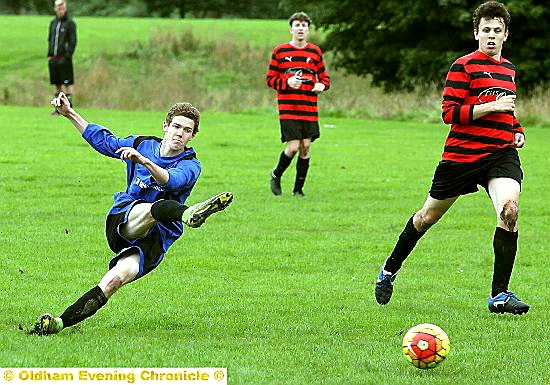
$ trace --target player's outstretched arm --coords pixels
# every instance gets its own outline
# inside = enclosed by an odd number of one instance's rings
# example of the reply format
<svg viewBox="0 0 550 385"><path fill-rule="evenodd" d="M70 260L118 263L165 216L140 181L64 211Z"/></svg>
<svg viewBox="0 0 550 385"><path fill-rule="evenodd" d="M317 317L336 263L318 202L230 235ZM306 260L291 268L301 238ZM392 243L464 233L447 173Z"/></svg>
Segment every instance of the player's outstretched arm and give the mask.
<svg viewBox="0 0 550 385"><path fill-rule="evenodd" d="M64 93L60 92L58 96L52 99L51 104L59 113L65 117L82 133L88 125L88 122L81 116L71 107L68 99Z"/></svg>

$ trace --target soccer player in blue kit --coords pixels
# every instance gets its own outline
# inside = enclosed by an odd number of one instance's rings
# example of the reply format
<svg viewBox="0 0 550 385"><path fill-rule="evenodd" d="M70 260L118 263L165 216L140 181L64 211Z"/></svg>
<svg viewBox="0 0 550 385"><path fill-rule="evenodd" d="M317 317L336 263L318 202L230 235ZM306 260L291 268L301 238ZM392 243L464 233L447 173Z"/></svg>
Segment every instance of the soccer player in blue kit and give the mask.
<svg viewBox="0 0 550 385"><path fill-rule="evenodd" d="M109 246L115 255L110 262L109 269L97 285L83 295L59 317L54 317L50 314L43 314L31 330L31 334L46 335L59 333L63 329L74 325L95 314L120 287L142 277L159 265L168 249L183 234L183 224L193 228L200 227L210 215L224 209L231 203L233 196L231 192L223 192L207 200L189 207L184 205L201 172L201 166L193 149L186 146L199 130L200 112L189 103L177 103L170 108L162 125L164 134L162 139L150 136L139 136L133 135L122 138L117 136L101 125L89 123L72 108L66 95L62 92L50 102L54 108L71 122L94 149L103 155L125 161L127 169L127 191L114 193L114 202L107 216L106 225L106 235Z"/></svg>

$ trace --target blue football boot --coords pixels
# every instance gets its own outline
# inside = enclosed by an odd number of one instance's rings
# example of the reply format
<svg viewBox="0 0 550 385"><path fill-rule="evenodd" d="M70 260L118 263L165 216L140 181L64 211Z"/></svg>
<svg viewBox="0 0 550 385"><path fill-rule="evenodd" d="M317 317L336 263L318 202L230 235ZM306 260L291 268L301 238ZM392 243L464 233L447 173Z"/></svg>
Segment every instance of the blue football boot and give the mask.
<svg viewBox="0 0 550 385"><path fill-rule="evenodd" d="M382 267L378 275L375 290L375 296L376 300L379 304L384 305L390 301L393 291L394 282L398 273L393 273L386 271Z"/></svg>
<svg viewBox="0 0 550 385"><path fill-rule="evenodd" d="M517 315L520 315L528 312L529 308L530 308L528 304L520 300L514 293L509 291L505 291L500 293L494 297L489 296L488 301L488 308L491 313L509 313Z"/></svg>

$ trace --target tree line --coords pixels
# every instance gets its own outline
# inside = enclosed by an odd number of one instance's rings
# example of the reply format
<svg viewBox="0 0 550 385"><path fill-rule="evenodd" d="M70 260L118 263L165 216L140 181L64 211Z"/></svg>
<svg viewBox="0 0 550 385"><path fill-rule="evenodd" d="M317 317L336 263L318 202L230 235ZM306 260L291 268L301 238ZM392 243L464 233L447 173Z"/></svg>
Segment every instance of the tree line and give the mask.
<svg viewBox="0 0 550 385"><path fill-rule="evenodd" d="M324 48L335 52L337 57L335 63L355 74L372 76L375 83L388 90L406 88L413 89L419 85L435 82L442 85L451 63L457 58L477 49L479 44L474 40L472 18L473 12L484 0L322 0L323 7L317 7L317 26L327 31L324 43ZM503 56L516 64L520 92L531 92L539 86L548 86L550 78L550 8L548 0L503 0L511 15L508 38L504 45Z"/></svg>
<svg viewBox="0 0 550 385"><path fill-rule="evenodd" d="M302 1L298 4L291 0L267 1L247 0L112 0L67 0L71 12L78 16L168 17L286 19L292 12L303 10L313 18L314 25L323 31L322 50L334 53L333 67L339 67L358 75L370 75L375 83L389 90L406 88L411 89L426 83L442 83L451 63L458 57L477 49L477 43L473 38L472 12L482 2L477 0L335 0ZM518 67L518 84L521 90L529 92L550 81L550 7L547 0L510 0L505 2L512 16L508 41L504 44L503 55ZM52 14L53 0L11 0L0 3L0 13L21 14Z"/></svg>

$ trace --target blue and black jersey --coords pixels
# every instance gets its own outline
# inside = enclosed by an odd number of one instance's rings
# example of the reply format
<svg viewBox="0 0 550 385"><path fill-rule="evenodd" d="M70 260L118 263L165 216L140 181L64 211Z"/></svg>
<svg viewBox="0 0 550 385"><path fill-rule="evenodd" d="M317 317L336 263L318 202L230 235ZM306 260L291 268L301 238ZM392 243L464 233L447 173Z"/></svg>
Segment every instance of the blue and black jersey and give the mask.
<svg viewBox="0 0 550 385"><path fill-rule="evenodd" d="M106 156L119 159L120 155L115 152L122 147L135 147L142 155L169 172L169 180L164 186L155 181L145 166L126 160L127 174L127 186L125 191L115 193L113 205L108 214L117 214L126 210L131 202L140 201L152 203L161 199L175 200L184 205L201 172L201 166L199 161L195 156L195 151L191 148L176 156L166 157L160 155L160 138L131 135L123 138L114 135L109 129L97 124L89 124L82 133L83 138L97 151ZM181 221L169 223L157 223L159 230L164 233L167 238L163 241L165 250L183 233L183 225Z"/></svg>

